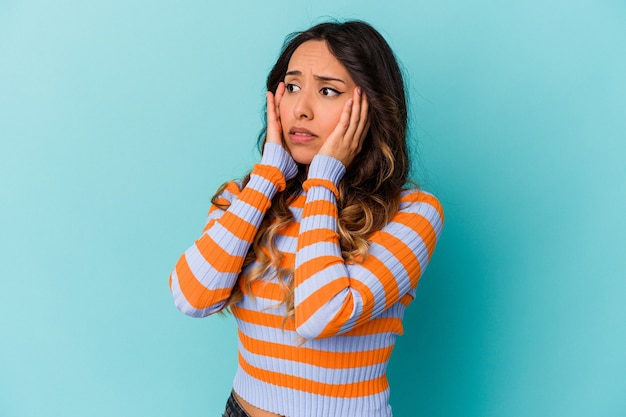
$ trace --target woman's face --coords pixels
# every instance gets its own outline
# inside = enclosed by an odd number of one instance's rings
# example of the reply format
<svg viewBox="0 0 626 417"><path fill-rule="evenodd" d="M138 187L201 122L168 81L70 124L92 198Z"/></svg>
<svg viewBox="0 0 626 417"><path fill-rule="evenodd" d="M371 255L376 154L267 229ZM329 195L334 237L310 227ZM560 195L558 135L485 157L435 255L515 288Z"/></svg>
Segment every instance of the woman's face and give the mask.
<svg viewBox="0 0 626 417"><path fill-rule="evenodd" d="M337 125L346 101L352 97L356 85L346 69L330 51L324 41L307 41L297 48L290 59L285 79L286 90L279 105L280 117L285 145L296 162L308 165Z"/></svg>

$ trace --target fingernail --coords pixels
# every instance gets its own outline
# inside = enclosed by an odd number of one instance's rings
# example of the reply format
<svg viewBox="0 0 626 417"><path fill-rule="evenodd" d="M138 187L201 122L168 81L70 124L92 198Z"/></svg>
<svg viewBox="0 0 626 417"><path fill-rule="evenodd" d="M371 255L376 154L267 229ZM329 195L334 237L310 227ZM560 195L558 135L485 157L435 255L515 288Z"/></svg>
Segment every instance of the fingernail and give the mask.
<svg viewBox="0 0 626 417"><path fill-rule="evenodd" d="M353 99L349 99L348 102L348 106L352 106L353 102Z"/></svg>
<svg viewBox="0 0 626 417"><path fill-rule="evenodd" d="M358 95L361 95L362 91L360 87L357 87L356 90Z"/></svg>

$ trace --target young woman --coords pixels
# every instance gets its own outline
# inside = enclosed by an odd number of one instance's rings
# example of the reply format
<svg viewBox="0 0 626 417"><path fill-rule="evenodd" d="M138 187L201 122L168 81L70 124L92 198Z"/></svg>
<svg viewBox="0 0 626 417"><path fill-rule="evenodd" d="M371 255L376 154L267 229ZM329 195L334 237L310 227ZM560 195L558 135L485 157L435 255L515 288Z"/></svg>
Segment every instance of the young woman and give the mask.
<svg viewBox="0 0 626 417"><path fill-rule="evenodd" d="M204 317L228 308L235 316L239 332L239 365L224 416L276 417L391 416L386 369L396 336L402 333L403 311L414 297L416 286L431 257L443 224L442 208L435 197L417 188L407 188L409 161L406 142L407 112L403 80L393 53L381 35L365 22L353 21L342 23L324 23L294 35L287 41L267 80L267 125L259 139L263 146L262 159L242 181L226 183L214 196L202 236L181 256L169 280L176 306L189 316Z"/></svg>

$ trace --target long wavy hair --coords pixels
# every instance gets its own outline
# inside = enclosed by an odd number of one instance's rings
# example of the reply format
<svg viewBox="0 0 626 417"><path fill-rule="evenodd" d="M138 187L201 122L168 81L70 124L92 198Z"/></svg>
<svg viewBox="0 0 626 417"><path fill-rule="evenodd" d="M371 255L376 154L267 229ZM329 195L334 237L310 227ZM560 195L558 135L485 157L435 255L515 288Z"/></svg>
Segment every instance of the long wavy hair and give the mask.
<svg viewBox="0 0 626 417"><path fill-rule="evenodd" d="M361 21L348 21L343 23L333 22L321 23L305 31L293 33L287 37L279 57L268 76L266 86L268 91L276 92L279 83L283 81L292 55L299 46L308 41L324 41L331 52L345 67L357 86L361 87L368 99L370 126L359 154L355 157L338 186L338 227L343 258L348 262L362 262L369 249L367 238L389 222L398 209L401 192L408 180L410 162L406 140L407 130L407 107L403 77L393 52L383 37L370 25ZM276 234L293 219L288 205L302 192L302 185L306 177L306 166L300 164L298 175L287 182L286 189L275 196L244 261L244 267L252 267L240 276L246 293L250 294L251 284L273 268L283 286L286 318L293 316L294 309L293 300L292 269L281 266L283 258L275 243ZM236 285L227 303L226 308L242 299L241 289ZM227 208L218 201L225 184L213 197L212 202L219 207ZM266 125L258 137L258 146L262 149L266 136ZM250 178L249 174L243 180L243 187Z"/></svg>

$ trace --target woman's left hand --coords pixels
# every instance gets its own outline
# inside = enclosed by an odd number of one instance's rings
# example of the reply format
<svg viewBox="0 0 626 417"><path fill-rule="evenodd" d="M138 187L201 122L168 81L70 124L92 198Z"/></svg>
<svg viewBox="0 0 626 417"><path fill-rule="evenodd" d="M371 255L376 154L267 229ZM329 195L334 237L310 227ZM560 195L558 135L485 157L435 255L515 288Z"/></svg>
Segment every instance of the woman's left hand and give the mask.
<svg viewBox="0 0 626 417"><path fill-rule="evenodd" d="M336 158L347 168L361 150L363 142L369 128L368 107L367 97L362 91L360 87L356 87L353 93L353 97L346 102L337 126L321 147L318 153Z"/></svg>

